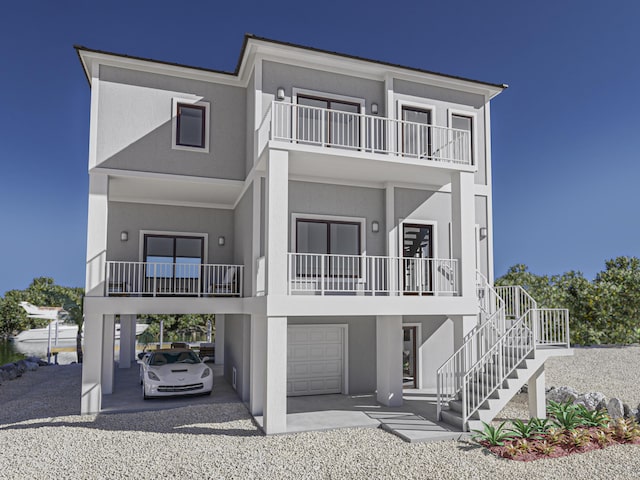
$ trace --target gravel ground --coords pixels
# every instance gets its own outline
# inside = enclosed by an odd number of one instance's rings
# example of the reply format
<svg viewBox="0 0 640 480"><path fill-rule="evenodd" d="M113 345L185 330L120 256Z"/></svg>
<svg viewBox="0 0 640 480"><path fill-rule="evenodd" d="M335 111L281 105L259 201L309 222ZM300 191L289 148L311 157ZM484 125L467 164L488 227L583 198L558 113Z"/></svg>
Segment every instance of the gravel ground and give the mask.
<svg viewBox="0 0 640 480"><path fill-rule="evenodd" d="M79 416L80 368L76 365L45 367L0 386L0 479L99 478L202 478L231 479L382 478L477 479L489 477L543 479L592 479L596 478L637 479L640 468L640 446L618 446L579 455L527 463L499 459L470 443L449 441L423 444L409 444L379 429L349 429L268 437L260 435L242 404L234 403L187 407L166 411L90 416ZM547 365L548 385L569 385L581 391L596 390L634 402L638 401L640 347L576 350L576 357L552 359Z"/></svg>

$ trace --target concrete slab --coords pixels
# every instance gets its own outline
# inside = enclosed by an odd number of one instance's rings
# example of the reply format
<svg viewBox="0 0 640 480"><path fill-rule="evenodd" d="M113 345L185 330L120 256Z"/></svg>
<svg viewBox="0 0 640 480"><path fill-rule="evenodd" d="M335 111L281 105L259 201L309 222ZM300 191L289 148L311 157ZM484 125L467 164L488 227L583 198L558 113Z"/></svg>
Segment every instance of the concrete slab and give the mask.
<svg viewBox="0 0 640 480"><path fill-rule="evenodd" d="M214 376L214 388L211 395L167 397L144 400L139 379L139 368L137 364L132 364L131 368L121 370L116 364L114 380L114 389L112 394L103 396L101 413L120 413L141 411L162 410L183 407L193 405L204 405L222 403L242 403L233 389L226 381L223 376L223 365L207 364L212 368Z"/></svg>
<svg viewBox="0 0 640 480"><path fill-rule="evenodd" d="M421 442L456 439L466 435L462 432L454 431L448 425L435 421L435 394L427 391L405 390L403 407L387 407L378 403L375 394L353 395L327 395L292 397L287 398L287 433L310 431L318 431L341 428L381 428L409 442ZM263 421L262 416L256 416L256 422L262 429Z"/></svg>

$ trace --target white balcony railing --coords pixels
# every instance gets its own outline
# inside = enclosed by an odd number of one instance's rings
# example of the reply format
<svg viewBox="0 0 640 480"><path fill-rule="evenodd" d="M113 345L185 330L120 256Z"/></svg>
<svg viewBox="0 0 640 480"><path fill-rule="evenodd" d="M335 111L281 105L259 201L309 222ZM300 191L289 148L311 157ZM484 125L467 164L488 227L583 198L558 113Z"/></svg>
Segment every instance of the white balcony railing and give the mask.
<svg viewBox="0 0 640 480"><path fill-rule="evenodd" d="M268 139L318 146L393 155L409 158L472 166L473 162L471 151L471 140L469 131L374 116L300 105L283 102L273 102L258 131L258 142L261 147L266 143L267 129L270 126Z"/></svg>
<svg viewBox="0 0 640 480"><path fill-rule="evenodd" d="M289 294L334 295L342 294L365 295L456 295L458 291L458 261L453 259L416 258L299 253L288 253L288 276Z"/></svg>
<svg viewBox="0 0 640 480"><path fill-rule="evenodd" d="M243 285L244 265L238 265L168 263L113 261L106 261L105 296L243 296Z"/></svg>

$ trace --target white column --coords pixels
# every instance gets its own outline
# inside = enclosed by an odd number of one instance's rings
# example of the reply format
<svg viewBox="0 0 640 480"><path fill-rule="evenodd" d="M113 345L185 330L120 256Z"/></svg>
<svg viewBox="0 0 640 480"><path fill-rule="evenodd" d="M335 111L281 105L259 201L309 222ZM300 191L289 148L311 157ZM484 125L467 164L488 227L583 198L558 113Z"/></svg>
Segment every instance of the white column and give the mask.
<svg viewBox="0 0 640 480"><path fill-rule="evenodd" d="M81 414L92 414L99 413L101 408L102 390L101 386L102 374L102 326L103 320L102 315L96 314L85 314L84 325L84 348L82 370L81 405Z"/></svg>
<svg viewBox="0 0 640 480"><path fill-rule="evenodd" d="M529 414L531 418L537 417L538 418L547 418L546 409L545 380L545 366L544 362L528 381L528 394Z"/></svg>
<svg viewBox="0 0 640 480"><path fill-rule="evenodd" d="M85 286L86 296L104 296L105 267L107 240L108 196L108 175L91 173L89 179L89 191L87 237L86 277Z"/></svg>
<svg viewBox="0 0 640 480"><path fill-rule="evenodd" d="M398 248L398 228L396 224L395 207L395 186L386 186L385 191L385 230L387 234L387 255L390 257L398 257L400 254ZM398 270L401 266L395 262L391 262L388 269L389 279L388 278L390 295L397 295L398 289Z"/></svg>
<svg viewBox="0 0 640 480"><path fill-rule="evenodd" d="M384 405L389 406L401 406L403 401L402 396L402 348L403 344L402 329L402 316L376 316L376 355L377 389L377 400Z"/></svg>
<svg viewBox="0 0 640 480"><path fill-rule="evenodd" d="M462 296L475 296L475 215L474 192L474 172L469 172L452 172L451 192L452 212L452 237L453 257L459 261L459 273L460 291Z"/></svg>
<svg viewBox="0 0 640 480"><path fill-rule="evenodd" d="M286 389L287 377L287 317L267 317L266 324L266 342L265 381L263 413L264 422L263 427L266 434L285 433L287 428L287 393Z"/></svg>
<svg viewBox="0 0 640 480"><path fill-rule="evenodd" d="M267 217L266 221L267 235L266 253L267 289L268 295L287 295L287 254L289 242L288 237L288 151L270 150L267 168Z"/></svg>
<svg viewBox="0 0 640 480"><path fill-rule="evenodd" d="M476 316L465 316L459 315L457 316L450 316L450 318L453 322L454 334L454 351L461 347L464 342L464 338L476 325L478 320Z"/></svg>
<svg viewBox="0 0 640 480"><path fill-rule="evenodd" d="M250 366L250 396L249 407L252 415L262 415L264 407L265 379L266 374L267 322L266 316L262 315L251 315Z"/></svg>
<svg viewBox="0 0 640 480"><path fill-rule="evenodd" d="M119 368L124 369L130 368L133 357L134 356L131 347L131 341L132 325L132 316L128 315L120 315L120 329L119 352ZM135 329L133 329L134 333Z"/></svg>
<svg viewBox="0 0 640 480"><path fill-rule="evenodd" d="M131 362L133 363L137 361L136 353L137 331L137 315L130 315L130 319L132 327L132 330L129 337L131 353Z"/></svg>
<svg viewBox="0 0 640 480"><path fill-rule="evenodd" d="M215 314L215 340L214 344L215 352L215 364L224 364L225 346L225 314Z"/></svg>
<svg viewBox="0 0 640 480"><path fill-rule="evenodd" d="M103 321L102 344L102 394L111 394L113 391L114 369L114 353L115 321L115 315L105 315Z"/></svg>
<svg viewBox="0 0 640 480"><path fill-rule="evenodd" d="M261 177L257 176L253 178L252 215L252 256L252 277L251 281L252 289L250 293L246 293L245 296L256 296L258 291L260 290L264 291L264 281L259 282L258 277L259 272L258 261L260 254L261 228Z"/></svg>

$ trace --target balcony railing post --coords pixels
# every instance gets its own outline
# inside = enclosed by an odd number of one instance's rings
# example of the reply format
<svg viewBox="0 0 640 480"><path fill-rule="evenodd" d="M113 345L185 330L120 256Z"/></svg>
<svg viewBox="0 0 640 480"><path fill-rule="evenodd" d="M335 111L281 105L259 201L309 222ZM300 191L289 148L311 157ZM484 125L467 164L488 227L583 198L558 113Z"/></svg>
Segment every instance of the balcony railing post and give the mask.
<svg viewBox="0 0 640 480"><path fill-rule="evenodd" d="M320 255L321 265L321 274L320 278L321 288L321 295L324 296L325 292L325 257L324 255Z"/></svg>

